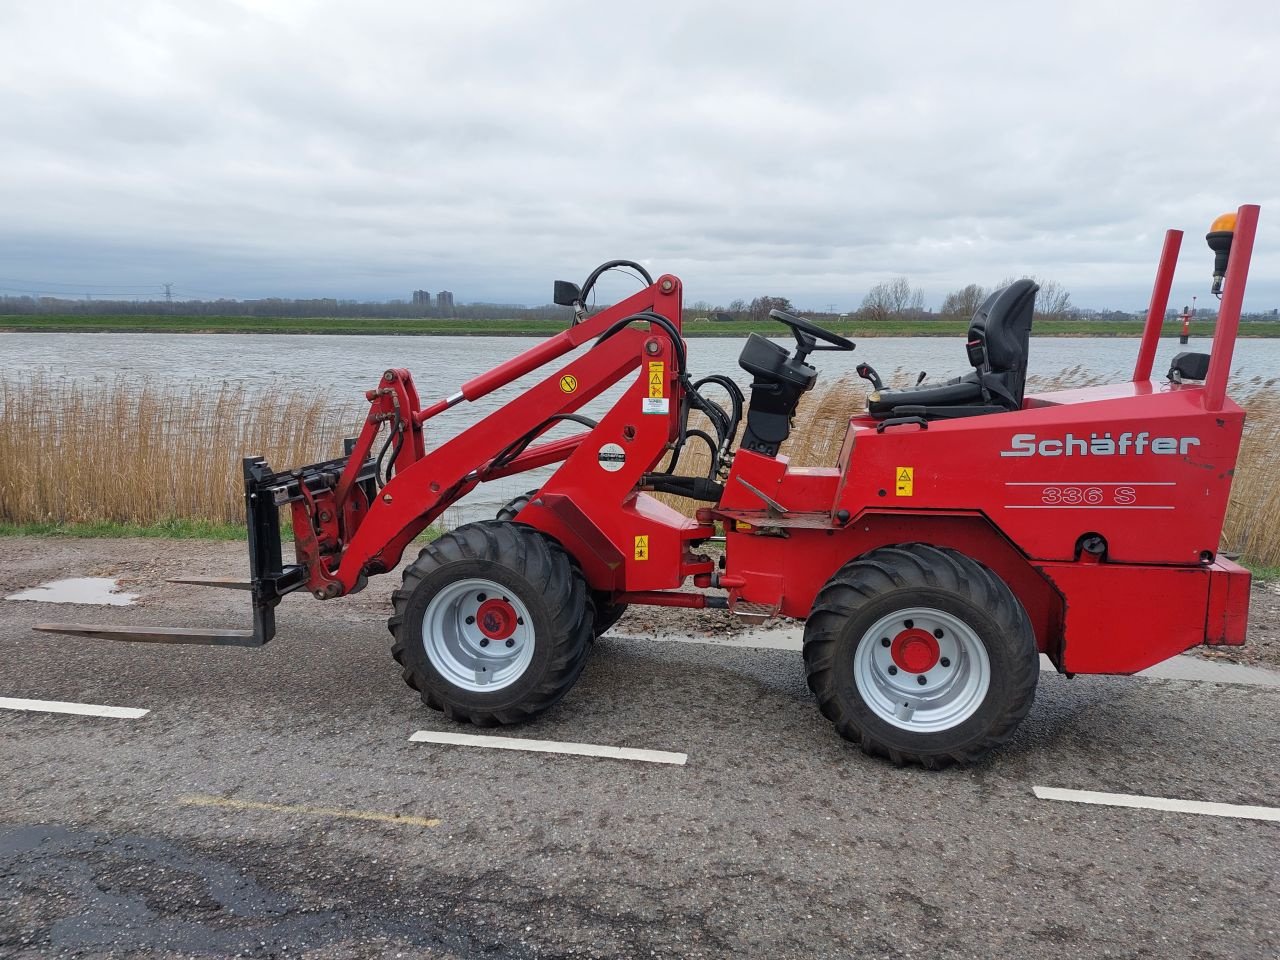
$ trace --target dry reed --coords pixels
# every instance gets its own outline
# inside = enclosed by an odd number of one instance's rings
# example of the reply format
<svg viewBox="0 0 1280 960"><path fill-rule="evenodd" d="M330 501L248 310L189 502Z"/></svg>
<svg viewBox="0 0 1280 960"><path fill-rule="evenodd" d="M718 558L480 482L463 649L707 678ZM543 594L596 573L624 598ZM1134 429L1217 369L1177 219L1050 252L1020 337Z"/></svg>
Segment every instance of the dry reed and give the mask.
<svg viewBox="0 0 1280 960"><path fill-rule="evenodd" d="M243 517L240 457L259 453L280 469L340 455L341 441L358 424L361 411L352 404L335 405L321 392L276 392L261 400L238 386L161 387L123 382L74 383L40 376L0 381L0 521L15 523L109 521L148 524L183 518L239 524ZM1280 566L1280 388L1275 380L1240 384L1248 415L1222 546L1259 565ZM864 409L866 389L863 381L837 380L804 396L785 452L796 466L834 465L851 416ZM1028 389L1043 391L1097 382L1079 366L1050 377L1032 377ZM687 475L706 474L709 456L702 444L690 443L678 471ZM891 381L908 382L908 375L899 371ZM678 508L689 508L689 501L671 500Z"/></svg>
<svg viewBox="0 0 1280 960"><path fill-rule="evenodd" d="M124 382L78 383L39 376L17 380L0 379L0 520L15 523L110 521L147 524L176 519L195 519L235 523L244 522L241 456L262 455L280 469L341 455L341 439L357 421L353 407L334 406L322 393L284 392L260 399L238 386L165 387Z"/></svg>
<svg viewBox="0 0 1280 960"><path fill-rule="evenodd" d="M1280 392L1275 381L1270 381L1248 397L1242 404L1246 411L1245 429L1232 486L1230 504L1223 533L1224 548L1254 563L1272 567L1280 566Z"/></svg>

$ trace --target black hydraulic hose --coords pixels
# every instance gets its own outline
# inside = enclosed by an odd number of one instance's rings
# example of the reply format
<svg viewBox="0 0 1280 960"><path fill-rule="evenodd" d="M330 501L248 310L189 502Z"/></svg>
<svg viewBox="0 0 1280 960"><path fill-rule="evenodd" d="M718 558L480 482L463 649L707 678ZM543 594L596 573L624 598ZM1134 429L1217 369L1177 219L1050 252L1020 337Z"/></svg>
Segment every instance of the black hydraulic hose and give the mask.
<svg viewBox="0 0 1280 960"><path fill-rule="evenodd" d="M640 264L630 260L620 259L605 262L594 269L588 277L581 288L580 302L585 302L587 295L601 276L609 270L622 267L633 269L641 275L647 285L652 285L653 279L646 269Z"/></svg>
<svg viewBox="0 0 1280 960"><path fill-rule="evenodd" d="M695 432L688 430L687 422L690 405L707 415L719 437L719 444L711 442L711 438L700 431L696 431L712 446L713 478L721 460L720 451L728 448L736 434L737 426L740 421L743 399L740 389L729 378L716 375L706 378L702 382L715 382L729 393L734 411L732 416L717 404L702 396L688 378L686 349L678 330L670 320L652 311L643 311L617 321L601 334L594 346L599 345L633 322L647 322L663 331L671 341L676 355L677 376L683 387L679 417L679 431L666 472L669 476L673 473L688 435Z"/></svg>
<svg viewBox="0 0 1280 960"><path fill-rule="evenodd" d="M683 342L678 331L670 320L652 311L642 311L617 321L601 334L594 346L598 346L630 324L636 322L647 322L660 328L664 331L672 342L678 361L678 373L683 374L686 368L686 354Z"/></svg>
<svg viewBox="0 0 1280 960"><path fill-rule="evenodd" d="M727 450L729 438L735 435L730 425L730 416L717 404L703 396L689 382L687 376L681 376L684 398L680 413L680 430L672 452L672 456L664 473L670 476L674 473L688 435L700 435L712 448L712 466L709 477L714 477L722 460L722 452ZM687 420L690 405L704 413L716 431L718 442L714 441L702 431L688 429Z"/></svg>
<svg viewBox="0 0 1280 960"><path fill-rule="evenodd" d="M490 470L506 466L517 457L543 432L554 423L561 422L574 422L593 430L598 424L596 420L577 414L567 413L552 416L543 421L534 428L510 443L496 455L491 464Z"/></svg>
<svg viewBox="0 0 1280 960"><path fill-rule="evenodd" d="M686 441L687 434L689 407L689 400L688 391L684 390L682 396L677 417L678 430L676 439L672 448L671 455L667 468L664 472L669 475L673 474ZM686 382L682 375L681 382Z"/></svg>
<svg viewBox="0 0 1280 960"><path fill-rule="evenodd" d="M690 395L693 406L702 411L712 422L721 440L730 433L733 426L731 415L724 410L722 406L701 393L696 384L690 384L686 378L684 382L687 390Z"/></svg>
<svg viewBox="0 0 1280 960"><path fill-rule="evenodd" d="M722 464L729 457L741 423L745 405L745 399L741 390L734 381L724 375L714 375L703 378L692 385L696 391L706 384L713 383L723 388L729 396L732 413L727 417L728 422L720 436L719 460Z"/></svg>
<svg viewBox="0 0 1280 960"><path fill-rule="evenodd" d="M390 426L388 434L376 457L375 480L379 489L391 479L393 469L400 450L399 443L395 447L390 460L387 464L384 472L383 461L389 447L391 447L400 431L401 421L397 414L396 420Z"/></svg>
<svg viewBox="0 0 1280 960"><path fill-rule="evenodd" d="M394 432L389 432L375 459L376 466L375 471L375 478L379 489L385 485L383 466L383 459L394 438Z"/></svg>
<svg viewBox="0 0 1280 960"><path fill-rule="evenodd" d="M697 437L703 440L707 445L710 451L711 459L711 469L707 476L714 478L719 466L719 456L718 445L712 437L703 431L698 429L690 429L686 431L686 437Z"/></svg>
<svg viewBox="0 0 1280 960"><path fill-rule="evenodd" d="M740 424L745 402L744 394L738 384L728 377L720 374L712 374L697 381L692 385L696 390L709 383L714 383L725 389L730 398L732 410L730 421L730 437L736 436L737 428Z"/></svg>

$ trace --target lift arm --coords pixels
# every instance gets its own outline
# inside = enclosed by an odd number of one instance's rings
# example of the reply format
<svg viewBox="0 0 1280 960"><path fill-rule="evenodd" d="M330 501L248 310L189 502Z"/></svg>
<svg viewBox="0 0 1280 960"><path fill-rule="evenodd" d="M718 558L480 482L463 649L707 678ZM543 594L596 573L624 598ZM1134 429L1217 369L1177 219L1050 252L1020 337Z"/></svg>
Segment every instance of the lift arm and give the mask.
<svg viewBox="0 0 1280 960"><path fill-rule="evenodd" d="M358 438L349 442L345 457L275 474L261 458L246 459L244 473L250 560L249 581L206 581L202 584L248 590L253 600L253 626L251 630L40 624L36 630L131 641L261 646L275 634L274 608L285 594L305 587L322 600L361 590L366 577L395 569L407 544L480 482L568 459L591 432L534 445L538 436L638 369L646 357L666 363L672 371L664 417L643 417L645 431L661 431L666 437L649 461L631 466L636 473L652 468L676 433L684 408L679 395L684 349L680 335L682 290L678 279L667 274L637 293L465 383L459 391L422 409L411 374L402 368L385 371L377 387L365 394L371 405ZM432 451L425 448L424 425L462 402L473 402L593 341L597 344L513 400ZM291 508L297 563L282 562L278 509ZM385 425L389 432L379 456L372 451Z"/></svg>

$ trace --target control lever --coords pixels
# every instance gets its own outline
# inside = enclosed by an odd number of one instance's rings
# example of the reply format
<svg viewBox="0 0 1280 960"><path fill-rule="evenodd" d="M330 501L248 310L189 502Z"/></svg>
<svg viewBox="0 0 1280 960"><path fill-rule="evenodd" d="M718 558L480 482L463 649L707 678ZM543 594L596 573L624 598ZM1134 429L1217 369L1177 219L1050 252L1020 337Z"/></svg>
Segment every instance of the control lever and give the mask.
<svg viewBox="0 0 1280 960"><path fill-rule="evenodd" d="M884 385L879 375L869 363L861 363L856 366L855 370L858 376L863 379L868 380L877 391L882 390Z"/></svg>
<svg viewBox="0 0 1280 960"><path fill-rule="evenodd" d="M915 386L920 386L926 378L928 372L924 371L921 371L918 377Z"/></svg>

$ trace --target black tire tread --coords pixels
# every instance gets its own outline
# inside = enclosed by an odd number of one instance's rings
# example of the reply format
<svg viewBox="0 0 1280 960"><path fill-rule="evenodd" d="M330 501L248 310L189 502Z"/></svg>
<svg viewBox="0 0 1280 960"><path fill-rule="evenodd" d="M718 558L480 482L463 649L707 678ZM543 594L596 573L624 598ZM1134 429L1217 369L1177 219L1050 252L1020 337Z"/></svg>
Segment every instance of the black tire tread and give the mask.
<svg viewBox="0 0 1280 960"><path fill-rule="evenodd" d="M483 727L524 722L540 714L560 700L576 682L586 662L594 621L594 610L582 571L558 542L531 527L502 521L484 521L461 526L429 543L405 569L402 586L392 594L393 612L387 624L393 639L392 654L407 685L421 694L424 703L454 719ZM540 684L516 704L496 710L465 708L440 697L405 658L404 613L414 592L429 575L450 564L470 560L487 560L499 563L519 573L544 597L552 618L552 633L569 639L555 647L557 652Z"/></svg>
<svg viewBox="0 0 1280 960"><path fill-rule="evenodd" d="M1031 708L1039 676L1038 656L1016 656L1008 680L1012 692L1008 707L978 741L943 754L920 754L894 748L858 726L846 713L836 693L836 645L847 622L862 606L888 590L916 587L929 587L965 595L982 608L1017 642L1034 646L1034 635L1027 613L1007 585L983 564L953 549L918 542L879 548L843 566L818 593L805 627L804 642L807 681L823 715L835 724L838 732L870 755L885 757L897 765L913 763L932 769L975 763L1008 740Z"/></svg>
<svg viewBox="0 0 1280 960"><path fill-rule="evenodd" d="M596 611L594 633L596 638L604 634L618 622L627 610L627 604L619 604L611 602L609 594L602 591L591 590ZM533 489L512 499L497 512L496 519L500 521L515 522L517 516L538 493L538 489Z"/></svg>

